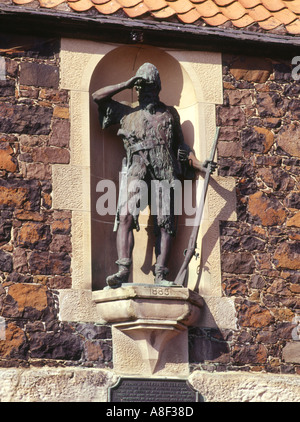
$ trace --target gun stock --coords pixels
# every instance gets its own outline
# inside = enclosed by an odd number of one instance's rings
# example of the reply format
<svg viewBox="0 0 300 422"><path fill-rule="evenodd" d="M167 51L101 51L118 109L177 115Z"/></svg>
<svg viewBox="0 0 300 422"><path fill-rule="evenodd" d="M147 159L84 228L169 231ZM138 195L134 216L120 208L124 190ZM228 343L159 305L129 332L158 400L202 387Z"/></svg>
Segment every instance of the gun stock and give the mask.
<svg viewBox="0 0 300 422"><path fill-rule="evenodd" d="M208 188L211 170L211 164L214 158L217 145L218 137L220 128L217 127L214 141L210 155L205 177L204 182L203 188L198 208L196 213L195 222L195 226L194 226L191 234L183 263L176 277L174 282L176 285L180 285L184 286L185 283L188 266L195 252L197 239L200 225L203 213L206 196Z"/></svg>

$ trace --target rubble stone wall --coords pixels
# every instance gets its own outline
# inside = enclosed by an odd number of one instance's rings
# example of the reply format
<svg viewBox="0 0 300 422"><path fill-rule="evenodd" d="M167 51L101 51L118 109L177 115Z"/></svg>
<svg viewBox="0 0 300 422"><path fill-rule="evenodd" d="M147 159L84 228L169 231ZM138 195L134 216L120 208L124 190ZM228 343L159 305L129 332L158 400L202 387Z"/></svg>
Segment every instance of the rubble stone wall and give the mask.
<svg viewBox="0 0 300 422"><path fill-rule="evenodd" d="M237 222L222 222L220 226L222 266L222 289L225 296L234 298L237 318L238 331L193 329L190 336L195 347L192 351L192 361L202 361L201 368L212 370L232 367L237 369L278 373L300 373L299 309L300 305L300 196L299 192L300 136L300 91L299 82L293 79L291 62L264 58L223 55L223 70L224 104L218 108L218 124L221 128L218 146L219 175L236 178L237 206Z"/></svg>
<svg viewBox="0 0 300 422"><path fill-rule="evenodd" d="M238 217L236 222L222 222L220 226L223 295L234 299L238 324L236 330L221 330L209 328L193 328L190 332L190 361L192 370L217 371L237 370L289 374L300 374L299 308L300 300L300 196L299 192L300 130L300 86L291 76L291 62L239 56L223 55L224 104L218 107L218 123L221 127L218 149L219 175L235 177L236 182ZM52 205L52 165L70 163L69 139L70 135L69 106L69 92L59 88L60 69L59 56L60 40L32 39L20 39L16 46L0 52L5 61L5 76L1 72L0 90L0 366L4 368L41 366L62 367L74 366L112 369L111 330L110 326L87 322L60 322L57 295L59 290L71 288L72 279L72 241L71 236L72 212L64 209L54 209Z"/></svg>
<svg viewBox="0 0 300 422"><path fill-rule="evenodd" d="M15 46L0 54L5 61L5 68L0 81L0 285L0 367L26 367L30 365L45 366L62 366L75 365L105 367L111 367L111 329L107 326L80 322L76 323L60 322L58 314L58 290L71 288L72 269L71 265L72 247L71 236L72 212L64 209L54 209L52 205L52 164L68 164L70 160L69 142L70 134L69 107L69 92L59 88L60 68L59 58L60 40L25 38L16 41Z"/></svg>

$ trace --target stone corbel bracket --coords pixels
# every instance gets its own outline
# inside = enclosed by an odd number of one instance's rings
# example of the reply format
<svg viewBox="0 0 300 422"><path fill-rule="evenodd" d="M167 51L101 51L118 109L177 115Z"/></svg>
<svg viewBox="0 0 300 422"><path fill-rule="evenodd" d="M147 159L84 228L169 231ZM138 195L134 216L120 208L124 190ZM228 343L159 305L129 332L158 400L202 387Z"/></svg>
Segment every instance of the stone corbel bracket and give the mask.
<svg viewBox="0 0 300 422"><path fill-rule="evenodd" d="M93 292L93 296L100 319L112 324L114 371L120 375L167 376L187 377L189 373L188 356L188 341L187 328L196 324L199 320L204 302L198 294L186 288L178 287L161 287L153 285L126 284L120 288Z"/></svg>

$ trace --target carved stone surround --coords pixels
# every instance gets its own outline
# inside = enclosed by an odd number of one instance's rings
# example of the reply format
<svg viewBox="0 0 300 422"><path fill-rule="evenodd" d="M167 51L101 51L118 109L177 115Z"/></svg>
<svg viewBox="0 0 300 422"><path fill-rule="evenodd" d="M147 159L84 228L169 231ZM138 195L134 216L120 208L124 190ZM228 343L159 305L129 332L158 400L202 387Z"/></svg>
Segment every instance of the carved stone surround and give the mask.
<svg viewBox="0 0 300 422"><path fill-rule="evenodd" d="M72 210L72 289L60 290L59 300L60 318L65 321L88 321L101 323L92 292L92 258L93 254L91 240L92 225L91 220L92 207L91 200L91 140L93 136L90 121L92 103L90 99L91 82L100 64L105 63L108 74L114 67L116 72L120 70L113 61L115 57L124 57L121 61L134 75L132 57L141 56L153 61L157 57L163 65L170 57L177 62L182 74L182 92L176 107L180 115L185 137L193 134L193 148L200 159L205 159L209 154L215 131L215 105L223 103L222 88L222 73L221 54L217 53L169 50L165 51L157 48L144 46L121 46L81 40L62 39L61 48L61 73L60 88L70 90L71 138L71 159L68 165L53 165L53 208ZM219 237L219 220L236 220L235 205L235 194L234 179L214 175L208 193L204 217L199 234L198 243L202 258L203 269L202 274L198 274L199 261L194 260L190 263L188 289L197 291L204 299L204 306L198 326L236 329L234 305L232 299L222 297ZM167 93L162 93L162 101L169 104L172 99L172 86ZM170 76L171 69L166 69L161 75L163 86L168 84L166 79ZM144 275L138 273L138 260L134 271L138 281L145 283ZM143 248L145 236L140 240ZM112 236L104 241L114 241ZM103 280L107 274L102 274Z"/></svg>

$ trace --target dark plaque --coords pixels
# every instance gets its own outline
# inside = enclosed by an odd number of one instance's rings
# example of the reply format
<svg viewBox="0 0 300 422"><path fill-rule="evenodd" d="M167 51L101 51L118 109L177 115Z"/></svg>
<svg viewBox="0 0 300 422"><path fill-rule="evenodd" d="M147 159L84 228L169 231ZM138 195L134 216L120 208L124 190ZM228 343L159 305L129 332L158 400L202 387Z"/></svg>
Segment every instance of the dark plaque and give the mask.
<svg viewBox="0 0 300 422"><path fill-rule="evenodd" d="M193 389L186 380L165 379L125 378L121 378L116 385L109 389L109 402L182 402L199 402L199 393Z"/></svg>

